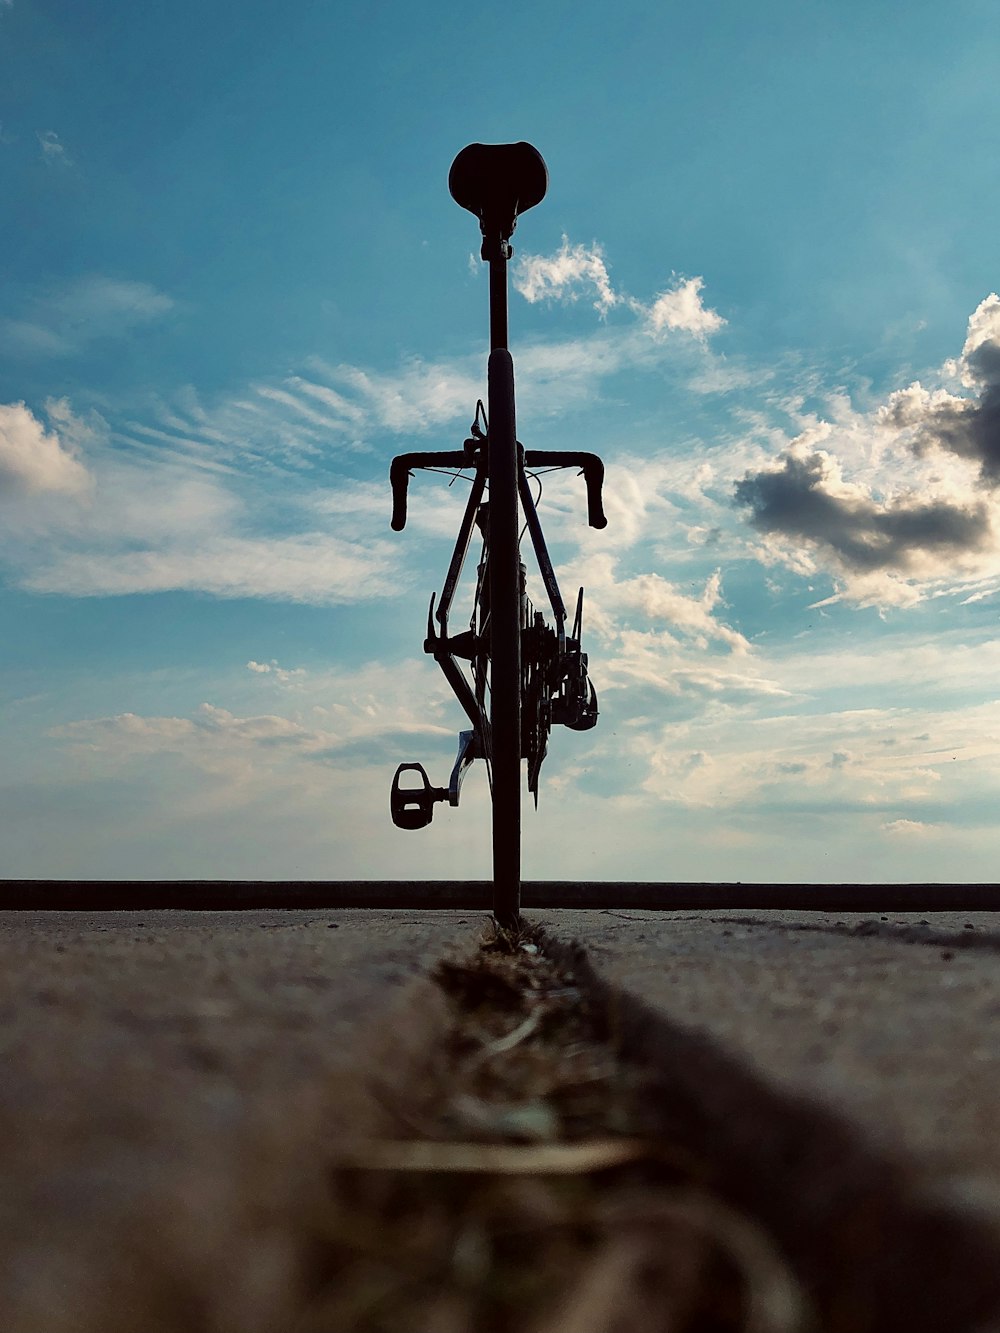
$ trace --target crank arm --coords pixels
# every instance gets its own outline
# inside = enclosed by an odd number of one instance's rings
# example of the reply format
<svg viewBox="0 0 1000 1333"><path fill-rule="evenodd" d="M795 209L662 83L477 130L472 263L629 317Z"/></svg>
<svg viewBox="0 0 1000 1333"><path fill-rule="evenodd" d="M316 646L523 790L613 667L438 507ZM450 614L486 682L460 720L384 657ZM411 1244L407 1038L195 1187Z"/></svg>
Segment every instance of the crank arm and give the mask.
<svg viewBox="0 0 1000 1333"><path fill-rule="evenodd" d="M467 730L459 733L459 748L457 757L449 779L448 795L449 805L458 808L461 788L466 774L476 758L482 757L475 730Z"/></svg>

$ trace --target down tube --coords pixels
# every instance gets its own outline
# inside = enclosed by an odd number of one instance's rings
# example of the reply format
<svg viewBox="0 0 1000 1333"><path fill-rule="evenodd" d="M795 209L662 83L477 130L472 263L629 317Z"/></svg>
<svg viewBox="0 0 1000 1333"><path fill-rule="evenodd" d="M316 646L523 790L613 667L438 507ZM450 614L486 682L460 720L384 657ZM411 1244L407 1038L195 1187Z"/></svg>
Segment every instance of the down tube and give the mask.
<svg viewBox="0 0 1000 1333"><path fill-rule="evenodd" d="M488 368L488 437L490 557L489 585L490 599L491 715L493 787L493 829L494 915L499 925L512 928L518 923L520 902L521 785L520 662L521 601L518 544L518 488L513 366L509 352L501 347L490 352Z"/></svg>

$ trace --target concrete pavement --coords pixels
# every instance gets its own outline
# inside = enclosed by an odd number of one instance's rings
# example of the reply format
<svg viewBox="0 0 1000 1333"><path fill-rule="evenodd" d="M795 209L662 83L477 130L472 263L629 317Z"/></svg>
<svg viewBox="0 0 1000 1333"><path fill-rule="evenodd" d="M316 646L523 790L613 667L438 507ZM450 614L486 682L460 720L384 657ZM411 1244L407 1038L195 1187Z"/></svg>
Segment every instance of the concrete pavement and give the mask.
<svg viewBox="0 0 1000 1333"><path fill-rule="evenodd" d="M917 1159L922 1171L977 1208L1000 1214L1000 921L995 914L888 915L724 912L653 913L610 910L535 913L556 935L580 939L600 975L638 997L672 1024L705 1035L773 1086L806 1096L847 1118L873 1145Z"/></svg>

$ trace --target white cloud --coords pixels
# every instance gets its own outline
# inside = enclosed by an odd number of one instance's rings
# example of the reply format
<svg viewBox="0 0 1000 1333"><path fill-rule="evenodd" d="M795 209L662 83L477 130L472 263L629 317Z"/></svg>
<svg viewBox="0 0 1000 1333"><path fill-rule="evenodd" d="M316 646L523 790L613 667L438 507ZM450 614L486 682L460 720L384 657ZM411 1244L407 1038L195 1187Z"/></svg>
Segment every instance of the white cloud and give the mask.
<svg viewBox="0 0 1000 1333"><path fill-rule="evenodd" d="M173 300L147 283L98 275L76 278L62 289L35 296L19 317L0 321L0 347L11 353L63 356L74 355L96 340L123 336L136 328L166 315L174 306Z"/></svg>
<svg viewBox="0 0 1000 1333"><path fill-rule="evenodd" d="M313 676L308 694L293 695L299 706L291 712L241 713L204 701L190 716L143 716L132 712L66 722L50 728L48 736L90 756L102 756L109 770L142 758L173 755L206 772L230 771L246 781L251 773L276 779L289 763L334 766L383 765L385 748L424 741L438 754L443 744L447 753L456 735L446 715L446 688L442 679L425 664L407 661L393 667L373 662L351 671L336 669ZM414 677L426 675L426 687L415 697L411 684ZM309 705L310 698L337 702Z"/></svg>
<svg viewBox="0 0 1000 1333"><path fill-rule="evenodd" d="M381 428L394 433L423 433L436 426L465 417L471 418L476 402L485 392L485 371L480 358L470 358L464 363L433 363L414 358L406 362L400 371L386 374L347 365L337 366L333 372L334 380L350 389L359 401L360 409L375 428Z"/></svg>
<svg viewBox="0 0 1000 1333"><path fill-rule="evenodd" d="M995 383L1000 369L1000 296L991 292L979 305L969 318L966 341L963 346L959 368L962 380L971 389Z"/></svg>
<svg viewBox="0 0 1000 1333"><path fill-rule="evenodd" d="M273 673L247 673L215 686L208 703L163 713L153 710L85 717L49 728L49 743L35 746L55 784L55 790L36 780L28 806L34 826L15 840L8 816L3 845L10 861L44 828L49 832L47 852L27 854L48 873L65 876L105 874L109 851L118 876L142 876L154 861L162 875L183 877L310 878L394 877L402 865L419 866L422 877L453 877L458 867L481 878L488 874L488 790L481 764L464 787L461 814L439 813L436 837L422 838L393 829L387 810L392 771L401 758L422 760L436 782L445 782L454 759L457 725L440 672L425 659L309 673L302 690L276 693ZM75 822L72 810L53 810L79 784L87 794L84 801L70 803L88 812L71 849L52 833L52 819L64 831Z"/></svg>
<svg viewBox="0 0 1000 1333"><path fill-rule="evenodd" d="M303 668L290 669L281 667L275 658L267 663L261 663L251 659L247 664L247 669L257 675L272 675L280 684L297 683L307 674Z"/></svg>
<svg viewBox="0 0 1000 1333"><path fill-rule="evenodd" d="M900 837L908 839L923 838L935 831L933 826L916 820L901 818L883 823L881 827L883 831L895 837Z"/></svg>
<svg viewBox="0 0 1000 1333"><path fill-rule="evenodd" d="M709 697L698 712L631 732L626 743L640 768L642 791L659 802L745 812L785 810L787 818L842 812L878 817L880 825L897 820L926 824L928 808L937 812L934 822L963 818L962 797L969 790L981 793L1000 788L1000 771L995 748L989 753L975 732L984 721L984 710L954 708L948 717L904 708L838 710L819 700L817 709L768 713L765 699L747 700L738 708L729 697L720 704ZM702 757L696 766L687 762L694 753Z"/></svg>
<svg viewBox="0 0 1000 1333"><path fill-rule="evenodd" d="M589 248L581 244L571 245L567 236L563 235L560 250L550 257L527 254L517 258L513 268L513 286L530 304L542 300L576 300L582 289L592 288L595 294L594 307L603 315L622 299L612 289L602 249L596 243Z"/></svg>
<svg viewBox="0 0 1000 1333"><path fill-rule="evenodd" d="M1000 714L994 701L983 702L983 682L995 680L1000 669L1000 640L967 643L962 633L921 638L897 632L888 645L878 634L826 649L812 645L761 644L739 654L692 648L692 640L675 632L626 630L591 657L604 714L588 760L613 790L633 792L629 800L682 809L714 810L737 819L836 820L859 836L899 820L941 828L993 824L993 811L1000 796ZM902 823L896 833L916 832Z"/></svg>
<svg viewBox="0 0 1000 1333"><path fill-rule="evenodd" d="M723 699L734 703L767 696L787 696L789 692L766 674L746 638L717 614L724 607L720 572L708 575L700 592L690 595L657 573L621 574L621 555L604 551L571 559L573 582L585 586L584 648L593 647L595 636L601 647L594 656L598 689L615 697L615 712L624 717L663 709L666 699Z"/></svg>
<svg viewBox="0 0 1000 1333"><path fill-rule="evenodd" d="M224 597L257 597L329 605L397 595L408 576L400 570L399 545L381 536L388 525L388 499L377 535L363 507L343 506L335 521L322 516L315 493L294 488L278 499L268 478L208 473L175 453L131 458L74 419L65 404L53 404L49 410L60 418L60 433L46 432L24 407L0 408L0 482L3 490L23 492L24 500L8 509L0 535L0 558L21 588L81 596L188 590ZM87 452L67 442L67 433L86 440Z"/></svg>
<svg viewBox="0 0 1000 1333"><path fill-rule="evenodd" d="M320 533L307 533L287 538L202 535L189 549L172 540L142 549L61 553L50 560L40 556L35 567L22 575L21 586L35 592L58 592L72 596L115 595L184 590L204 592L226 598L254 597L319 605L333 605L392 596L400 592L399 552L388 543L351 541Z"/></svg>
<svg viewBox="0 0 1000 1333"><path fill-rule="evenodd" d="M649 304L612 288L602 248L595 243L589 248L581 244L572 245L564 234L559 251L551 256L525 255L515 262L513 281L514 288L531 303L543 300L576 301L583 290L595 292L594 307L604 318L613 307L623 305L638 316L644 333L657 341L672 333L686 333L702 341L725 325L725 319L715 311L704 306L701 293L705 283L702 277L676 278L673 286L663 291Z"/></svg>
<svg viewBox="0 0 1000 1333"><path fill-rule="evenodd" d="M689 279L679 279L673 287L659 294L648 308L634 302L634 308L643 314L653 335L658 337L670 332L685 332L702 339L719 330L727 322L718 313L704 306L701 296L704 281L700 276Z"/></svg>
<svg viewBox="0 0 1000 1333"><path fill-rule="evenodd" d="M649 573L622 580L615 587L616 602L626 610L638 610L650 622L662 621L692 638L696 647L705 648L711 639L719 639L735 652L748 651L749 645L744 636L715 619L712 613L721 601L721 573L717 570L708 580L700 597L692 597L682 593L659 574Z"/></svg>
<svg viewBox="0 0 1000 1333"><path fill-rule="evenodd" d="M0 500L5 496L42 493L81 494L88 489L91 479L72 442L61 438L55 430L49 431L23 403L0 404ZM53 410L57 418L64 412L64 404L53 404Z"/></svg>
<svg viewBox="0 0 1000 1333"><path fill-rule="evenodd" d="M340 393L326 385L313 383L299 376L291 376L288 381L289 386L321 402L334 412L335 416L343 419L347 422L356 425L363 422L365 414L363 408L357 403L353 402Z"/></svg>

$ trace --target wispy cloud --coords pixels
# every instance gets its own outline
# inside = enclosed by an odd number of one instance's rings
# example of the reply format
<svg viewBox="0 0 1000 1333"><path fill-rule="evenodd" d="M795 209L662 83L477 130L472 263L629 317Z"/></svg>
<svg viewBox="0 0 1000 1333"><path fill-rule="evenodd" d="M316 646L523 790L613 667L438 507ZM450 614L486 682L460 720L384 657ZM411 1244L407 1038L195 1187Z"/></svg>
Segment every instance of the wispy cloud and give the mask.
<svg viewBox="0 0 1000 1333"><path fill-rule="evenodd" d="M364 507L343 506L335 521L324 517L312 492L292 492L281 500L281 521L276 523L275 495L266 477L206 470L169 448L160 456L130 457L59 404L50 405L48 430L21 404L0 409L0 494L18 498L7 506L0 535L0 560L21 588L81 596L189 590L224 597L257 597L323 605L382 598L399 593L398 548L375 532Z"/></svg>
<svg viewBox="0 0 1000 1333"><path fill-rule="evenodd" d="M51 356L72 356L96 340L123 336L136 328L166 315L174 306L173 300L147 283L95 275L76 279L62 288L39 295L30 300L20 317L0 321L0 347L12 354Z"/></svg>
<svg viewBox="0 0 1000 1333"><path fill-rule="evenodd" d="M795 657L778 651L766 663L771 690L740 689L738 682L715 681L715 689L704 687L696 707L651 707L651 698L637 678L627 697L646 701L645 714L619 720L616 750L626 752L644 797L665 806L696 807L735 812L748 819L783 810L786 818L848 812L884 823L899 819L957 824L976 821L975 810L962 808L966 792L1000 791L995 709L953 697L946 712L922 699L918 689L903 703L843 709L834 702L843 695L844 677L836 675L838 655L809 657L803 679ZM886 663L885 650L872 643L866 665L874 686ZM947 652L937 653L942 672L947 673ZM604 740L596 761L606 758ZM608 709L619 704L615 693Z"/></svg>
<svg viewBox="0 0 1000 1333"><path fill-rule="evenodd" d="M59 136L55 131L50 130L36 132L36 136L40 146L43 160L52 166L64 168L72 166L73 162Z"/></svg>
<svg viewBox="0 0 1000 1333"><path fill-rule="evenodd" d="M54 592L78 596L131 594L183 590L203 592L226 598L260 598L320 605L332 605L390 597L399 593L398 552L386 542L364 543L321 533L282 538L259 535L250 537L205 535L187 548L171 542L140 549L62 553L48 559L40 553L34 567L22 573L20 585L31 591Z"/></svg>
<svg viewBox="0 0 1000 1333"><path fill-rule="evenodd" d="M370 663L356 669L324 672L311 682L310 698L335 699L334 704L308 704L295 712L240 713L205 701L189 716L161 716L127 713L72 721L52 727L47 735L69 746L103 758L115 768L149 756L180 755L190 764L207 772L227 771L248 776L253 769L272 772L292 759L327 766L381 764L386 744L412 743L419 738L451 744L453 730L440 721L446 694L443 683L428 673L428 687L416 702L407 683L422 665L408 661L391 669L382 663Z"/></svg>

